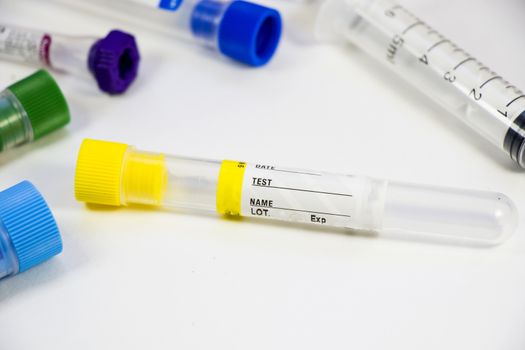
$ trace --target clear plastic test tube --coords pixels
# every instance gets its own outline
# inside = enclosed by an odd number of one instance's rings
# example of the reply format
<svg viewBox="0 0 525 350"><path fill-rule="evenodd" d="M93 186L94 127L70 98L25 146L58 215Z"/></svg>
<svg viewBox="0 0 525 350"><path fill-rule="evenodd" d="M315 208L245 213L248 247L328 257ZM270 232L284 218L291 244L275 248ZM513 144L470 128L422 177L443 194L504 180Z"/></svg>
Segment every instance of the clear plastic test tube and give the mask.
<svg viewBox="0 0 525 350"><path fill-rule="evenodd" d="M373 231L379 235L451 243L479 245L489 245L501 243L515 231L517 223L516 205L502 193L456 189L404 183L357 176L330 174L315 171L292 169L264 164L255 164L233 161L212 161L165 155L161 153L145 152L124 144L86 139L81 146L77 163L75 181L75 193L77 200L89 203L116 206L139 204L156 206L171 209L190 209L235 216L243 216L295 222L320 226Z"/></svg>
<svg viewBox="0 0 525 350"><path fill-rule="evenodd" d="M169 35L173 35L188 41L196 41L242 63L253 66L261 66L267 63L273 56L278 46L281 33L281 18L279 12L273 9L245 1L237 0L181 0L160 6L160 2L144 0L92 0L99 6L110 9L112 16L124 16L134 22L139 22L145 26Z"/></svg>
<svg viewBox="0 0 525 350"><path fill-rule="evenodd" d="M62 242L59 230L52 213L41 194L30 182L24 181L10 188L0 192L0 279L14 275L25 271L53 257L62 251Z"/></svg>
<svg viewBox="0 0 525 350"><path fill-rule="evenodd" d="M0 59L15 61L41 66L63 72L74 73L82 75L91 75L96 79L99 89L110 94L120 94L126 91L133 82L137 76L140 59L139 51L133 35L117 30L110 31L106 37L100 38L89 36L74 36L48 33L43 31L18 27L10 25L0 24Z"/></svg>
<svg viewBox="0 0 525 350"><path fill-rule="evenodd" d="M139 4L164 10L173 11L177 10L180 5L181 5L183 0L128 0Z"/></svg>
<svg viewBox="0 0 525 350"><path fill-rule="evenodd" d="M0 92L0 152L37 140L44 136L61 128L70 122L70 115L68 105L58 85L48 72L40 70Z"/></svg>
<svg viewBox="0 0 525 350"><path fill-rule="evenodd" d="M391 69L460 119L492 143L510 155L521 167L525 167L525 94L510 83L396 2L389 0L325 0L317 11L315 30L317 39L353 43Z"/></svg>

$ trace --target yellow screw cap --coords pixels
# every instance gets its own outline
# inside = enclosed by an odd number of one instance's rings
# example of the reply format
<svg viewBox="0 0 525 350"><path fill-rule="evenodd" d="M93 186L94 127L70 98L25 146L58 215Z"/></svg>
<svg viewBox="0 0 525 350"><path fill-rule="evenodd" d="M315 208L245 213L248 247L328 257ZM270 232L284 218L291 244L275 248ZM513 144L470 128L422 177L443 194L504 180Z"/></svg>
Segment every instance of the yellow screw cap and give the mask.
<svg viewBox="0 0 525 350"><path fill-rule="evenodd" d="M125 144L88 139L84 139L79 152L76 169L75 180L75 195L77 200L84 202L98 204L117 206L121 206L121 179L124 157L129 146Z"/></svg>

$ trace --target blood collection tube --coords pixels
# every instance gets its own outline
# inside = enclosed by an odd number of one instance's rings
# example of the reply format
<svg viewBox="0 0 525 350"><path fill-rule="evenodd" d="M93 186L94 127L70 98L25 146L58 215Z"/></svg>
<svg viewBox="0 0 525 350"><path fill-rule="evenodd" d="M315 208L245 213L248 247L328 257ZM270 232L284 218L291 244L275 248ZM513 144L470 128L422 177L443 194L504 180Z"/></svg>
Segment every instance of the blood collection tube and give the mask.
<svg viewBox="0 0 525 350"><path fill-rule="evenodd" d="M148 6L164 10L173 11L177 10L181 4L182 4L183 0L127 0L129 1Z"/></svg>
<svg viewBox="0 0 525 350"><path fill-rule="evenodd" d="M142 25L153 30L188 41L197 41L207 47L218 51L224 55L250 66L261 66L267 63L273 56L278 46L281 33L281 18L279 12L273 9L242 0L189 0L167 1L131 0L93 0L87 4L78 2L77 7L97 8L106 15L122 18Z"/></svg>
<svg viewBox="0 0 525 350"><path fill-rule="evenodd" d="M34 141L66 125L70 120L68 105L58 85L48 72L40 70L0 92L0 152Z"/></svg>
<svg viewBox="0 0 525 350"><path fill-rule="evenodd" d="M64 72L91 75L96 79L99 89L109 94L120 94L126 91L135 79L137 75L140 58L139 51L133 35L117 30L112 30L104 39L90 36L73 36L57 34L52 34L42 31L0 24L0 59L22 62L45 67Z"/></svg>
<svg viewBox="0 0 525 350"><path fill-rule="evenodd" d="M255 164L233 161L214 161L194 159L142 151L125 144L86 139L81 146L77 163L75 181L75 194L78 201L113 206L123 206L136 204L156 206L171 209L190 209L234 216L243 216L294 222L325 227L371 231L380 236L401 237L422 240L478 245L490 245L501 243L515 231L517 223L516 207L508 197L500 193L420 185L383 180L366 177L331 174L316 171L292 169L264 164Z"/></svg>
<svg viewBox="0 0 525 350"><path fill-rule="evenodd" d="M53 257L62 251L62 243L60 233L52 213L41 194L30 182L24 181L10 188L0 192L0 279L23 272Z"/></svg>

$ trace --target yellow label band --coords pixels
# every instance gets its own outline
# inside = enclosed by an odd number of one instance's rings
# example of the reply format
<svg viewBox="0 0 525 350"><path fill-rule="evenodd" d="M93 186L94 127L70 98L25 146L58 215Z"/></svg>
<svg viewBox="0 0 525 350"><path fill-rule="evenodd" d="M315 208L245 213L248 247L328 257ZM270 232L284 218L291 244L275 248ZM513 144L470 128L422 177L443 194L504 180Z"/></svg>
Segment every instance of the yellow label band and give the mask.
<svg viewBox="0 0 525 350"><path fill-rule="evenodd" d="M224 160L221 165L218 182L216 198L217 211L221 214L232 215L236 216L240 215L241 209L241 201L243 180L246 166L246 163L236 161Z"/></svg>

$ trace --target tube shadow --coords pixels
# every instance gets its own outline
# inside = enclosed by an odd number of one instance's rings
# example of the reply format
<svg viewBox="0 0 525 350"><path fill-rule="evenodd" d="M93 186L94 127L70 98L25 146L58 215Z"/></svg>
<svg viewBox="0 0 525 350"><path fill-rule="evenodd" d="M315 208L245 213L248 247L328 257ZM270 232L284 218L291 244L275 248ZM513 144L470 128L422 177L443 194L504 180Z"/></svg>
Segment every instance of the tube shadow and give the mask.
<svg viewBox="0 0 525 350"><path fill-rule="evenodd" d="M312 225L307 223L287 222L246 217L224 215L219 217L209 213L202 213L190 210L180 210L174 211L150 206L134 205L127 207L117 207L89 204L86 205L90 210L103 211L118 211L116 210L163 212L173 215L188 215L205 219L217 220L217 219L235 224L248 223L254 223L266 227L277 227L280 229L289 229L295 231L301 231L307 233L340 235L367 240L374 241L379 238L394 242L410 242L412 243L448 247L483 249L493 247L493 245L486 245L475 242L465 241L461 241L450 239L445 236L436 238L415 234L407 234L385 235L375 231L354 229L349 229L316 225Z"/></svg>
<svg viewBox="0 0 525 350"><path fill-rule="evenodd" d="M66 220L60 220L59 224L63 241L64 251L51 259L22 273L4 279L0 281L0 308L2 303L10 299L22 297L26 293L45 286L58 283L69 275L79 270L79 268L89 263L89 250L85 247L82 239L72 234L72 229L76 225L75 221L70 223Z"/></svg>

